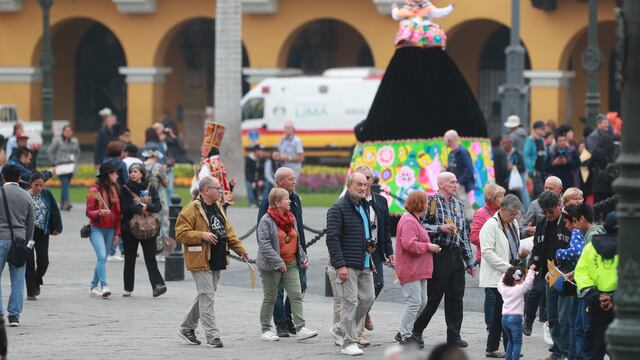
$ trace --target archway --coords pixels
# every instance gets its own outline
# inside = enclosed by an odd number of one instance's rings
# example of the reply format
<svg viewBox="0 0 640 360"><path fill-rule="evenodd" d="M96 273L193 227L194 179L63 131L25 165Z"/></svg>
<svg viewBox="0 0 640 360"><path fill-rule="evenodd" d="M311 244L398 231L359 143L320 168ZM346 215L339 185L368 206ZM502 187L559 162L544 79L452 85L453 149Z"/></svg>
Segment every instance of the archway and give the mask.
<svg viewBox="0 0 640 360"><path fill-rule="evenodd" d="M160 107L174 117L182 130L186 144L199 144L202 140L202 124L206 108L211 107L215 108L214 99L215 67L215 20L211 18L196 18L184 21L173 27L164 37L155 55L155 65L159 67L168 67L172 71L166 78ZM250 67L249 57L244 45L242 45L242 67ZM244 75L242 81L243 94L249 91L249 85Z"/></svg>
<svg viewBox="0 0 640 360"><path fill-rule="evenodd" d="M292 33L281 51L279 63L280 67L298 68L309 74L319 74L328 68L353 66L362 67L374 66L373 56L370 48L364 37L352 26L342 21L331 19L321 19L312 21L300 27Z"/></svg>

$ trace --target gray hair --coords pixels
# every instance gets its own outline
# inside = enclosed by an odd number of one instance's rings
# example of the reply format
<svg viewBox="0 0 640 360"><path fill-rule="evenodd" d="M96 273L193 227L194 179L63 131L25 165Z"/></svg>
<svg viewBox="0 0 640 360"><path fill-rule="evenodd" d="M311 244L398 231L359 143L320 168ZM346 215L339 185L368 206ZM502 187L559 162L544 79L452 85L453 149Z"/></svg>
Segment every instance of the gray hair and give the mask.
<svg viewBox="0 0 640 360"><path fill-rule="evenodd" d="M361 165L356 168L355 172L362 173L362 171L366 171L370 174L374 173L373 172L372 168L369 166L365 165Z"/></svg>
<svg viewBox="0 0 640 360"><path fill-rule="evenodd" d="M444 139L446 139L448 138L454 141L459 141L459 136L456 130L448 130L444 135Z"/></svg>
<svg viewBox="0 0 640 360"><path fill-rule="evenodd" d="M516 196L512 194L508 194L503 198L501 208L507 211L521 211L522 209L522 204L519 198Z"/></svg>
<svg viewBox="0 0 640 360"><path fill-rule="evenodd" d="M214 186L217 181L218 180L210 176L207 176L199 180L199 189L200 193L203 193L206 188L206 187L213 186Z"/></svg>
<svg viewBox="0 0 640 360"><path fill-rule="evenodd" d="M280 182L284 177L292 173L294 171L293 170L287 167L281 167L277 169L274 175L274 180L276 184Z"/></svg>
<svg viewBox="0 0 640 360"><path fill-rule="evenodd" d="M359 175L364 177L364 175L360 173L356 172L354 172L350 174L347 179L347 187L350 186L355 176Z"/></svg>
<svg viewBox="0 0 640 360"><path fill-rule="evenodd" d="M550 176L545 180L545 184L548 180L548 182L554 182L556 186L560 187L561 189L563 188L563 184L561 179L559 177L555 176Z"/></svg>

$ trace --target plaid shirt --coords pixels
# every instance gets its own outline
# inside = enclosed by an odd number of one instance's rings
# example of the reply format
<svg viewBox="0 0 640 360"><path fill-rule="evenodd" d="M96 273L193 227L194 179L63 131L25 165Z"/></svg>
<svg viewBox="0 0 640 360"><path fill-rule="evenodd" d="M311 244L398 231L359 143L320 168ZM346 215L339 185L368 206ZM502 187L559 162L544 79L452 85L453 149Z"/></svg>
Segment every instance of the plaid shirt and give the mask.
<svg viewBox="0 0 640 360"><path fill-rule="evenodd" d="M428 208L423 225L428 232L430 237L430 241L443 247L456 248L462 249L463 260L468 268L474 265L474 261L469 239L469 229L465 217L464 206L460 201L453 197L447 202L439 192L434 195L428 198ZM447 220L451 220L458 230L455 234L441 232L440 226L447 224ZM435 213L431 219L431 204L435 199Z"/></svg>

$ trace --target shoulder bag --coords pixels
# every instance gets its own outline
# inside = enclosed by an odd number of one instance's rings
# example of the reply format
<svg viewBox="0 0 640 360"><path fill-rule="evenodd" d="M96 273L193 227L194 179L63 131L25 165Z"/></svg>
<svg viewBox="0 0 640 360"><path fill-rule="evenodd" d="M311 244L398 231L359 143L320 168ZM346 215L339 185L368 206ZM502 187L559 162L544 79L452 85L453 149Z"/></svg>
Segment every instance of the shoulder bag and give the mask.
<svg viewBox="0 0 640 360"><path fill-rule="evenodd" d="M159 219L149 212L144 211L140 214L134 214L129 222L129 228L134 237L139 240L144 240L153 238L159 233L160 227L160 223ZM132 195L135 203L142 203L140 196L139 196L129 189L125 184L124 188ZM151 185L147 189L148 191Z"/></svg>
<svg viewBox="0 0 640 360"><path fill-rule="evenodd" d="M7 262L17 267L21 267L25 265L27 257L32 250L27 245L27 241L24 239L15 237L14 234L12 222L11 217L9 210L7 198L4 186L3 185L0 189L2 193L5 213L6 215L9 228L11 234L11 238L12 242L9 251L7 255Z"/></svg>

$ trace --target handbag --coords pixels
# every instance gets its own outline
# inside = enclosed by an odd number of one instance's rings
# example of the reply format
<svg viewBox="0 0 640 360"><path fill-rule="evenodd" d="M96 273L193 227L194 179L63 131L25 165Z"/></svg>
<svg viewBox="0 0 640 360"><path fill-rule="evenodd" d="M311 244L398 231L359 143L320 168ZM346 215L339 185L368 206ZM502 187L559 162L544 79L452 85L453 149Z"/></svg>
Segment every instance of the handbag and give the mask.
<svg viewBox="0 0 640 360"><path fill-rule="evenodd" d="M515 191L517 190L521 190L524 186L521 175L518 171L517 167L514 166L511 171L509 178L508 185L509 190Z"/></svg>
<svg viewBox="0 0 640 360"><path fill-rule="evenodd" d="M80 230L80 234L81 238L89 238L91 233L91 225L89 224L85 224Z"/></svg>
<svg viewBox="0 0 640 360"><path fill-rule="evenodd" d="M160 227L160 222L158 218L151 214L145 211L140 214L134 214L129 222L129 228L134 237L139 240L144 240L153 238L159 233ZM124 188L133 196L134 202L141 203L141 198L125 185ZM147 191L150 187L150 184L147 189Z"/></svg>
<svg viewBox="0 0 640 360"><path fill-rule="evenodd" d="M14 234L12 222L10 214L5 190L4 185L0 189L2 193L5 212L11 235L12 242L9 251L7 255L7 262L17 267L21 267L25 265L27 257L31 254L32 249L27 246L27 240L15 237Z"/></svg>

